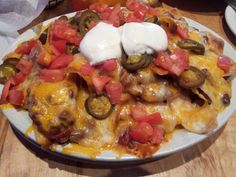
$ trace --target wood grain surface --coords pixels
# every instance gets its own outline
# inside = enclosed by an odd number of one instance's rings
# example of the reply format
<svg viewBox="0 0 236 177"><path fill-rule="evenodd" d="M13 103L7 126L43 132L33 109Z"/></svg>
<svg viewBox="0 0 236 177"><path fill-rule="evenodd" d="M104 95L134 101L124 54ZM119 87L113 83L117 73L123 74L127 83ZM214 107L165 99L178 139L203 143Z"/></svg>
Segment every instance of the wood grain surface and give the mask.
<svg viewBox="0 0 236 177"><path fill-rule="evenodd" d="M171 176L184 177L236 177L236 159L236 114L233 115L227 125L214 135L206 140L194 146L183 151L150 163L140 165L120 167L110 167L108 163L102 166L94 165L90 165L83 163L73 162L52 156L27 142L18 135L18 133L14 133L5 117L0 113L0 177L67 177L90 176L94 176L98 177L102 176L129 177L138 176L167 177ZM215 31L232 44L235 50L236 38L230 31L225 22L224 16L224 12L226 5L223 0L165 0L163 5L179 8L183 15L199 22ZM73 11L69 1L65 0L55 8L46 10L28 26L19 32L22 32L38 23L55 16Z"/></svg>

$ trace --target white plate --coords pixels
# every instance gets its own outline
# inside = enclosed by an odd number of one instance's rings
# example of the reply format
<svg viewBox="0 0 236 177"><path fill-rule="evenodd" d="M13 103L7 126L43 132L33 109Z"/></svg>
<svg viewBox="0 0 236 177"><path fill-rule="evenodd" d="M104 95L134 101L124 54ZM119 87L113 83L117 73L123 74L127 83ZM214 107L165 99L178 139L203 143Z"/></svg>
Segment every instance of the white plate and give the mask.
<svg viewBox="0 0 236 177"><path fill-rule="evenodd" d="M234 34L236 37L236 12L231 6L227 6L225 12L225 18L228 25L230 29Z"/></svg>
<svg viewBox="0 0 236 177"><path fill-rule="evenodd" d="M153 156L153 158L159 158L176 152L182 150L195 144L207 138L213 134L217 131L227 122L234 111L236 103L236 78L232 82L232 94L231 103L229 107L228 107L217 117L218 127L212 131L207 134L201 135L192 133L185 130L181 130L175 131L172 139L167 143L161 146L160 150L156 152ZM3 112L10 122L12 124L22 133L25 134L27 128L31 126L32 122L28 115L28 113L24 111L18 111L15 109L4 109ZM122 162L126 161L127 162L141 160L135 156L129 155L125 155L119 158L117 154L112 151L103 151L100 155L96 157L95 161L100 161L118 162ZM17 44L30 38L35 37L36 34L32 30L28 30L16 39L13 45L8 50L5 54L15 49ZM202 31L208 31L212 33L218 37L221 38L218 34L206 27L190 19L186 18L189 25L197 28ZM236 59L236 53L232 47L225 41L224 53L230 57ZM78 159L79 160L83 159L90 160L95 160L90 158L84 154L78 153L68 155ZM35 141L35 136L33 133L29 136L31 140ZM57 152L61 153L61 146L58 146L56 149ZM44 22L43 25L47 25L51 21L54 19L49 20ZM67 15L72 16L75 14L73 13Z"/></svg>

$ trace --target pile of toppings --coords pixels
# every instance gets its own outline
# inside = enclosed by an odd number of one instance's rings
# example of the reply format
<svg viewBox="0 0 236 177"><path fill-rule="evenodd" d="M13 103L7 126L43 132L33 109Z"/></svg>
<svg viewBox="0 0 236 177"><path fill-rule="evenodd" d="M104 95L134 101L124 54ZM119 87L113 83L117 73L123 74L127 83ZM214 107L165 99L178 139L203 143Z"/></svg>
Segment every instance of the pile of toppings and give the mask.
<svg viewBox="0 0 236 177"><path fill-rule="evenodd" d="M82 12L78 12L74 17L70 18L63 16L57 19L42 31L37 39L32 39L22 43L15 50L15 57L6 57L2 65L0 65L0 81L4 86L0 100L1 104L9 103L17 107L23 107L27 95L23 85L26 80L33 77L38 79L43 82L55 83L65 80L71 72L75 73L86 82L90 94L84 104L87 113L94 118L100 121L109 117L114 111L116 106L124 104L129 101L133 102L130 107L130 116L132 119L132 125L123 132L118 139L118 144L131 148L139 144L147 144L157 146L164 140L164 130L162 124L162 118L159 112L148 113L145 109L145 103L152 104L165 103L173 97L175 93L198 88L203 85L207 76L206 72L189 64L189 54L204 55L205 51L205 44L199 42L189 38L189 29L182 19L175 19L172 14L166 14L159 10L137 2L134 0L128 0L126 4L126 8L121 8L119 4L111 7L105 4L99 3L92 4L89 9ZM232 60L225 56L220 56L218 60L217 66L224 71L226 75L231 71L234 66ZM172 45L170 45L169 39L174 35L176 42ZM167 79L159 82L155 81L157 76ZM85 59L78 58L81 54ZM178 20L184 22L179 24Z"/></svg>

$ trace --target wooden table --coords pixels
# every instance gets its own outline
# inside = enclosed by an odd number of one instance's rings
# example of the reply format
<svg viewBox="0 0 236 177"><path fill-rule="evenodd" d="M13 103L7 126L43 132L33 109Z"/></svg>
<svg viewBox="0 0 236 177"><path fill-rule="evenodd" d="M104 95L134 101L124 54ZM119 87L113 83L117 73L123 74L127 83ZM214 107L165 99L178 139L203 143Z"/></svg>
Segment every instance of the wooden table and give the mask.
<svg viewBox="0 0 236 177"><path fill-rule="evenodd" d="M88 165L66 161L51 157L42 153L37 153L37 157L32 150L33 148L27 143L23 145L16 136L3 115L0 115L0 177L49 177L84 176L115 176L119 177L132 176L142 176L146 175L167 177L166 176L190 177L188 176L197 177L211 177L231 177L236 176L236 127L236 114L234 114L226 126L214 136L194 146L183 151L151 163L123 168L107 168L103 166ZM226 5L224 4L223 0L213 0L209 1L201 0L166 0L164 4L166 6L178 7L180 9L184 16L191 18L214 30L232 44L235 49L236 39L234 35L229 30L224 19L224 10ZM22 32L32 26L49 18L73 11L72 10L70 2L65 0L55 8L46 10L35 20L28 26L20 31Z"/></svg>

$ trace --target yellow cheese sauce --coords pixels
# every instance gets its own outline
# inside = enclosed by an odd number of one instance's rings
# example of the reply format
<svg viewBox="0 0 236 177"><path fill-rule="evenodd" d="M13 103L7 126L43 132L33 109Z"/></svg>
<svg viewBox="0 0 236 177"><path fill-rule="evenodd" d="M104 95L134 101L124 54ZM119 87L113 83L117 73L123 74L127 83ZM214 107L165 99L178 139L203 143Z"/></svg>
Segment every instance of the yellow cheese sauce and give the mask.
<svg viewBox="0 0 236 177"><path fill-rule="evenodd" d="M4 104L0 105L0 107L2 110L13 109L14 107L9 103Z"/></svg>
<svg viewBox="0 0 236 177"><path fill-rule="evenodd" d="M204 42L202 40L202 38L199 34L199 32L194 30L194 31L189 32L188 35L189 35L189 39L191 39L200 43Z"/></svg>
<svg viewBox="0 0 236 177"><path fill-rule="evenodd" d="M72 144L68 145L70 147L63 147L62 149L62 153L67 154L75 154L79 153L81 154L88 155L90 158L95 159L97 155L98 156L100 154L102 149L98 148L91 147L87 147L82 145L76 144Z"/></svg>
<svg viewBox="0 0 236 177"><path fill-rule="evenodd" d="M34 126L34 124L30 125L32 126L29 126L25 132L25 136L29 138L30 136L30 134L35 132L37 128Z"/></svg>
<svg viewBox="0 0 236 177"><path fill-rule="evenodd" d="M37 105L33 106L31 112L40 114L43 116L38 116L40 122L41 122L42 126L46 131L50 129L49 125L57 125L57 117L63 109L68 109L73 112L77 111L73 109L73 104L69 98L69 90L76 90L75 85L69 82L65 82L64 81L60 82L52 83L42 82L31 86L31 91L38 103Z"/></svg>

